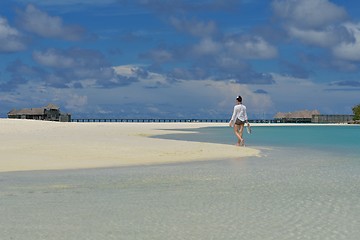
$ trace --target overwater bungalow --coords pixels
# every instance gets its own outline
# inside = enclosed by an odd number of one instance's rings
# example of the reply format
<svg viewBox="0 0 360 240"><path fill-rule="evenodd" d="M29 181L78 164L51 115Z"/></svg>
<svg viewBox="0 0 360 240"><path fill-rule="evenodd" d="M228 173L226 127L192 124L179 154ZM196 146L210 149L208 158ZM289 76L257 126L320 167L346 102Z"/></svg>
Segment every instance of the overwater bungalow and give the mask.
<svg viewBox="0 0 360 240"><path fill-rule="evenodd" d="M312 121L313 115L320 115L320 112L317 110L307 111L309 110L305 110L301 111L284 113L280 112L275 115L274 118L276 122L287 123L311 123Z"/></svg>
<svg viewBox="0 0 360 240"><path fill-rule="evenodd" d="M306 110L301 111L284 113L280 112L275 115L274 118L276 122L287 123L349 123L353 122L354 115L339 115L341 114L333 115L328 115L320 114L320 112L316 110L310 111Z"/></svg>
<svg viewBox="0 0 360 240"><path fill-rule="evenodd" d="M47 106L38 108L27 108L19 110L14 109L9 112L8 113L8 118L19 119L25 119L42 120L51 121L70 122L71 120L71 115L67 113L64 114L60 112L60 108L57 106L53 104L48 104Z"/></svg>

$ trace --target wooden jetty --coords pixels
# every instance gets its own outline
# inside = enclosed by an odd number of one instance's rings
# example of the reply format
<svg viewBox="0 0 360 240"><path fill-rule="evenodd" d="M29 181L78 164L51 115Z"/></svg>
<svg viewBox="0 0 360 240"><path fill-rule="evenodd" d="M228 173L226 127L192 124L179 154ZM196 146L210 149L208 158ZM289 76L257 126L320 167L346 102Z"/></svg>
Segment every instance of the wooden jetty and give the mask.
<svg viewBox="0 0 360 240"><path fill-rule="evenodd" d="M188 123L195 122L210 122L221 123L225 123L229 122L229 119L151 119L153 118L146 119L142 119L122 118L79 118L77 119L73 119L70 121L75 122L133 122L137 123L156 122L175 122L173 123L180 122L190 122ZM273 123L275 122L272 118L271 120L267 119L257 119L253 120L249 120L250 123Z"/></svg>

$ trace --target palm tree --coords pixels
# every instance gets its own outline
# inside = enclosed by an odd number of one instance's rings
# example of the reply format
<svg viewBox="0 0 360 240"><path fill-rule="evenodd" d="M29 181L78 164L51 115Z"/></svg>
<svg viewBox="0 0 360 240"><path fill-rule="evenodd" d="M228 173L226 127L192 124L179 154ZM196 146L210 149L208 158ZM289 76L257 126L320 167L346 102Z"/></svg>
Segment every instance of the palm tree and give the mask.
<svg viewBox="0 0 360 240"><path fill-rule="evenodd" d="M353 120L356 121L356 120L360 120L360 104L357 105L352 108L352 109L354 116Z"/></svg>

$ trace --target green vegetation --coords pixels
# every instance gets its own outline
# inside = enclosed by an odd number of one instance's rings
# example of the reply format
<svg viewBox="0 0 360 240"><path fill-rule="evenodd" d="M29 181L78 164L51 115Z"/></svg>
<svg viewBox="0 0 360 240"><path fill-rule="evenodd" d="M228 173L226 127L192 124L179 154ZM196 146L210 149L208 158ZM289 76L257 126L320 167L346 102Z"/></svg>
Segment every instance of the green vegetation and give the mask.
<svg viewBox="0 0 360 240"><path fill-rule="evenodd" d="M354 116L353 120L356 121L356 120L360 120L360 104L357 105L352 108L352 109Z"/></svg>

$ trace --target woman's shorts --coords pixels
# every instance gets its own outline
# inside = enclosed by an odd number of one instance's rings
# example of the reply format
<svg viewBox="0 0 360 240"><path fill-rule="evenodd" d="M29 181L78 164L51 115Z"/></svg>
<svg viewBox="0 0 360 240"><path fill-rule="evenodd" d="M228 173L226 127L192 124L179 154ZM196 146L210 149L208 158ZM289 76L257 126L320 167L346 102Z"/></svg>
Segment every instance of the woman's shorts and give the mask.
<svg viewBox="0 0 360 240"><path fill-rule="evenodd" d="M241 125L245 123L245 121L241 121L241 120L237 118L235 122L236 125Z"/></svg>

